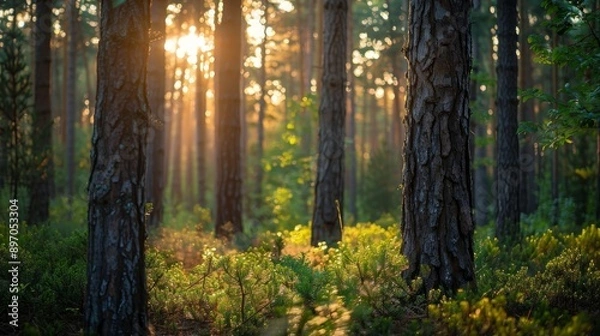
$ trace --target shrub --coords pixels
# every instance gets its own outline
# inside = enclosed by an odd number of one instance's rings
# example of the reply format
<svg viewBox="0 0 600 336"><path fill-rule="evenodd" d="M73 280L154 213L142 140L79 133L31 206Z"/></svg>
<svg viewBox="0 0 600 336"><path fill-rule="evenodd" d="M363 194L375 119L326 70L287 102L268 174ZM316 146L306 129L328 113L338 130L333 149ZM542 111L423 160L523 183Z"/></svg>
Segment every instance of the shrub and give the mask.
<svg viewBox="0 0 600 336"><path fill-rule="evenodd" d="M258 335L265 324L268 317L276 316L278 306L284 306L286 294L282 286L282 271L279 266L272 263L271 254L252 251L222 257L218 264L219 270L215 274L216 278L213 283L215 287L211 288L210 301L214 308L212 312L215 330L220 334L247 335Z"/></svg>
<svg viewBox="0 0 600 336"><path fill-rule="evenodd" d="M398 238L385 231L379 233L387 238L378 240L362 237L347 244L341 243L327 268L332 275L335 284L348 307L353 308L351 329L354 334L386 335L401 332L404 326L410 321L424 316L425 298L416 294L421 279L416 280L412 283L406 283L400 274L407 268L407 262L400 250L400 242ZM374 229L367 225L362 228Z"/></svg>
<svg viewBox="0 0 600 336"><path fill-rule="evenodd" d="M469 300L464 292L452 299L443 299L439 304L430 304L428 308L429 314L427 321L433 328L438 335L546 335L585 335L591 331L590 325L583 315L568 316L562 319L567 321L549 320L544 325L540 320L524 316L512 316L506 311L507 299L502 295L491 298L486 297L476 300ZM564 322L561 326L558 322Z"/></svg>
<svg viewBox="0 0 600 336"><path fill-rule="evenodd" d="M87 235L82 231L75 231L65 235L49 226L34 227L21 224L19 236L19 256L21 263L19 270L19 299L20 321L28 321L28 330L33 333L50 334L73 334L78 332L83 318L83 298L86 280L86 269ZM0 230L0 239L7 241L7 225L3 224ZM4 302L8 302L8 291L2 291L1 298ZM1 279L0 283L4 288L8 288L7 280ZM8 306L4 305L0 312L6 315ZM3 243L1 252L6 256L8 252Z"/></svg>

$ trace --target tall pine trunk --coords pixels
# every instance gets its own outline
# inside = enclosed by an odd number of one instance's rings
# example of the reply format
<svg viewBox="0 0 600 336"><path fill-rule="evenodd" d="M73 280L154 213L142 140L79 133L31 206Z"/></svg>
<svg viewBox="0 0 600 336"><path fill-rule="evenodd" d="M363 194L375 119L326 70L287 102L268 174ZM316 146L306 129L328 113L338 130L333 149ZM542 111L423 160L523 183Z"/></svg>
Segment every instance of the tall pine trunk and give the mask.
<svg viewBox="0 0 600 336"><path fill-rule="evenodd" d="M498 34L499 46L497 70L498 82L497 92L498 122L497 206L496 236L501 240L513 240L519 237L519 218L520 214L519 203L519 185L521 174L519 163L519 143L517 134L518 122L518 105L517 94L518 64L516 52L517 48L517 0L505 0L498 3Z"/></svg>
<svg viewBox="0 0 600 336"><path fill-rule="evenodd" d="M298 31L300 44L300 99L310 95L311 93L311 83L314 60L315 41L313 35L315 28L315 17L314 13L316 4L318 0L304 0L307 2L306 6L303 5L298 8L298 21L299 27ZM305 104L301 104L301 128L302 132L301 141L302 156L307 156L311 155L313 146L313 127L311 111L307 108ZM308 13L304 14L304 9L308 9Z"/></svg>
<svg viewBox="0 0 600 336"><path fill-rule="evenodd" d="M172 152L170 164L172 168L171 191L171 201L174 206L180 205L183 200L182 178L183 164L182 157L183 149L182 136L184 119L183 115L184 111L183 101L184 97L181 90L178 98L173 100L172 110L173 116L173 121L171 133L172 143Z"/></svg>
<svg viewBox="0 0 600 336"><path fill-rule="evenodd" d="M369 100L370 104L369 113L370 135L369 134L370 152L370 157L373 157L376 152L378 151L380 142L379 139L379 134L378 115L380 111L377 102L377 98L373 89L373 93L369 95Z"/></svg>
<svg viewBox="0 0 600 336"><path fill-rule="evenodd" d="M241 0L223 0L222 22L216 26L215 39L216 79L215 77L216 97L215 134L216 166L216 215L215 222L216 236L231 239L235 234L243 232L242 219L242 176L241 157L242 153L241 142L241 115L240 111L241 97L241 42L242 25Z"/></svg>
<svg viewBox="0 0 600 336"><path fill-rule="evenodd" d="M67 181L66 194L70 205L72 205L72 201L75 194L75 185L76 181L75 170L75 145L76 139L75 128L77 116L77 100L76 102L77 92L76 84L77 76L77 55L78 9L76 0L68 0L66 12L67 14L67 50L66 54L67 58L66 79L66 119L65 123L66 151L66 161Z"/></svg>
<svg viewBox="0 0 600 336"><path fill-rule="evenodd" d="M32 128L34 169L30 189L31 200L29 210L29 222L35 224L48 221L49 213L49 206L52 187L54 180L52 145L52 126L53 122L51 106L50 86L51 72L51 48L50 44L52 33L52 1L48 0L36 0L35 45L34 106L33 124Z"/></svg>
<svg viewBox="0 0 600 336"><path fill-rule="evenodd" d="M319 107L319 153L317 165L317 176L315 186L315 196L312 226L311 246L317 246L319 242L326 242L328 246L336 245L342 238L343 221L344 165L344 128L346 108L345 94L346 84L346 57L348 6L348 0L325 0L324 5L323 69L321 101Z"/></svg>
<svg viewBox="0 0 600 336"><path fill-rule="evenodd" d="M421 275L424 281L424 289L441 288L450 292L474 282L473 220L471 211L472 207L469 150L469 74L471 63L469 18L470 0L455 1L425 0L411 2L409 14L409 39L407 53L409 68L408 116L407 121L408 131L405 152L402 224L402 251L408 260L408 268L403 275L409 280Z"/></svg>
<svg viewBox="0 0 600 336"><path fill-rule="evenodd" d="M207 182L206 184L207 174L206 164L207 148L207 137L206 114L206 81L204 78L203 66L205 61L202 59L197 68L196 75L196 96L195 100L196 116L196 155L198 178L197 184L199 189L198 200L198 204L203 207L207 207L206 194Z"/></svg>
<svg viewBox="0 0 600 336"><path fill-rule="evenodd" d="M354 30L352 10L352 2L350 2L348 12L347 52L346 55L347 59L348 79L347 83L348 87L348 91L346 104L347 112L347 132L346 136L347 142L347 158L348 168L346 171L346 195L348 210L354 221L358 221L357 196L357 167L356 134L356 112L355 93L354 66L352 60L352 55L354 48L353 38L354 36Z"/></svg>
<svg viewBox="0 0 600 336"><path fill-rule="evenodd" d="M84 335L146 335L148 323L145 260L144 185L146 136L148 125L149 108L146 99L146 66L148 54L148 33L150 26L149 1L128 1L114 7L113 1L104 0L101 4L100 38L98 54L98 85L91 154L91 171L89 187L88 230L89 236Z"/></svg>
<svg viewBox="0 0 600 336"><path fill-rule="evenodd" d="M207 185L206 181L207 177L206 165L207 145L206 106L207 108L206 97L207 83L205 79L205 74L204 67L207 63L205 55L201 49L199 52L198 61L196 72L195 105L196 117L195 115L196 125L196 154L198 197L198 204L202 207L207 207L206 194ZM197 4L197 14L198 20L200 27L198 29L204 37L205 29L204 15L206 10L203 4Z"/></svg>

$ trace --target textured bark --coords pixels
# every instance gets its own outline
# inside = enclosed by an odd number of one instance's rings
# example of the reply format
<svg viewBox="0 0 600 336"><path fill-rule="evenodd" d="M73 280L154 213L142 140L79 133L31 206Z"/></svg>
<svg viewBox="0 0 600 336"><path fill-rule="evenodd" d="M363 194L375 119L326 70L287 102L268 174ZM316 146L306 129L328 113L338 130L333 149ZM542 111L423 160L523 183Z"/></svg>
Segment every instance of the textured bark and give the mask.
<svg viewBox="0 0 600 336"><path fill-rule="evenodd" d="M241 117L240 110L241 94L240 83L241 61L241 22L242 18L241 9L241 0L224 0L223 5L222 21L216 28L215 54L216 64L216 111L215 120L216 180L216 210L215 225L217 237L232 238L235 234L243 232L242 219L242 184L241 149Z"/></svg>
<svg viewBox="0 0 600 336"><path fill-rule="evenodd" d="M498 2L498 34L499 46L497 70L498 80L497 96L498 116L498 143L497 204L498 208L496 226L496 236L501 240L516 239L519 234L519 184L521 172L519 168L519 145L517 133L518 123L518 107L517 92L518 66L516 53L517 47L517 36L516 32L517 20L517 0L507 0Z"/></svg>
<svg viewBox="0 0 600 336"><path fill-rule="evenodd" d="M410 4L409 23L409 39L407 53L409 68L408 80L409 84L406 151L405 156L402 225L403 244L402 251L409 263L404 275L408 279L423 277L425 290L440 287L447 291L453 291L474 282L473 226L469 158L469 100L468 92L471 50L470 45L469 14L470 1L413 0Z"/></svg>
<svg viewBox="0 0 600 336"><path fill-rule="evenodd" d="M163 213L163 198L166 181L166 171L165 138L166 134L165 115L165 52L164 47L166 30L165 21L167 4L167 0L152 0L151 5L151 27L153 38L150 46L148 68L148 83L147 88L148 100L153 122L148 135L148 141L146 181L146 196L147 202L152 203L152 209L148 221L148 226L155 227L162 221Z"/></svg>
<svg viewBox="0 0 600 336"><path fill-rule="evenodd" d="M311 244L316 247L319 242L325 242L330 246L334 245L341 240L343 226L344 160L344 127L346 108L345 94L346 84L346 66L347 22L348 0L324 0L324 21L322 94L319 109L319 153L317 165L317 175L315 187L315 196L312 226Z"/></svg>
<svg viewBox="0 0 600 336"><path fill-rule="evenodd" d="M29 222L34 224L45 222L49 216L49 205L51 192L54 181L52 146L52 116L50 92L51 54L51 49L50 45L52 33L52 1L48 0L36 0L35 44L34 105L33 126L32 124L34 170L31 183L30 192L31 201L29 207Z"/></svg>
<svg viewBox="0 0 600 336"><path fill-rule="evenodd" d="M76 65L77 59L77 41L78 9L76 0L68 0L66 7L67 19L67 49L66 54L67 58L66 79L66 117L65 122L66 152L66 163L67 179L66 194L71 205L75 192L75 143L76 139L75 130L75 125L77 117L76 107L77 88L76 90L77 69Z"/></svg>
<svg viewBox="0 0 600 336"><path fill-rule="evenodd" d="M144 212L144 192L145 148L149 110L146 99L146 64L148 55L149 1L127 1L116 7L111 0L104 0L101 4L100 38L98 56L98 86L91 155L91 174L89 184L88 228L89 232L88 255L88 280L85 304L85 323L84 334L89 335L147 335L147 296L144 254L145 233Z"/></svg>

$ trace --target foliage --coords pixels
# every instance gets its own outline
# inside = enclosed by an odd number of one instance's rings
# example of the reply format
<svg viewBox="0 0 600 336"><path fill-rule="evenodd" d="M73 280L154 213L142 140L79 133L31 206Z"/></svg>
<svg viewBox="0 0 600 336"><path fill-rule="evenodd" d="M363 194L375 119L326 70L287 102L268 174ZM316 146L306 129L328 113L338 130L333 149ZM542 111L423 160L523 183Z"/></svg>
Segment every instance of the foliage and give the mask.
<svg viewBox="0 0 600 336"><path fill-rule="evenodd" d="M536 211L528 215L522 214L521 221L521 228L525 234L540 234L545 232L549 229L558 230L562 232L568 232L574 228L580 229L581 225L591 223L595 210L595 200L593 191L595 185L590 181L590 177L584 178L578 178L575 174L574 169L570 168L573 172L572 174L565 174L565 178L569 180L568 185L561 185L559 191L560 197L556 200L552 200L550 173L548 170L544 177L539 179L538 204ZM555 210L555 204L559 210L558 216L554 222ZM568 165L574 165L576 160L571 160Z"/></svg>
<svg viewBox="0 0 600 336"><path fill-rule="evenodd" d="M28 179L31 172L30 141L31 124L32 86L30 76L31 71L27 62L27 42L24 34L17 26L14 21L6 23L3 19L0 23L0 76L0 178L1 182L0 188L4 187L4 178L8 177L7 183L10 187L11 196L16 199L20 188L27 185Z"/></svg>
<svg viewBox="0 0 600 336"><path fill-rule="evenodd" d="M478 274L478 291L463 292L453 299L444 299L438 304L429 306L431 321L437 330L443 330L443 333L453 333L453 330L468 330L467 334L556 334L573 335L588 334L593 330L598 331L599 326L592 320L600 315L600 307L596 299L599 295L600 275L597 265L600 255L600 247L597 240L600 236L600 229L593 225L576 234L557 234L551 230L539 235L528 236L522 243L511 248L501 247L496 239L488 238L480 241L477 247L476 258Z"/></svg>
<svg viewBox="0 0 600 336"><path fill-rule="evenodd" d="M26 328L34 334L52 335L61 334L65 335L76 333L80 326L80 322L83 318L83 297L86 280L86 264L87 236L82 230L75 230L66 236L50 226L28 226L22 223L19 232L19 257L22 265L19 269L19 308L21 325L26 322ZM4 222L0 227L0 239L8 241L8 225ZM8 253L7 245L1 244L0 253L6 257ZM9 291L3 291L1 295L2 302L8 302ZM7 280L4 276L0 281L3 288L8 288ZM0 312L7 315L7 308L5 304ZM0 329L6 330L7 325L2 325Z"/></svg>
<svg viewBox="0 0 600 336"><path fill-rule="evenodd" d="M397 237L393 236L386 239L372 240L360 239L356 245L341 243L338 250L333 259L329 268L335 280L335 284L348 306L354 307L352 314L352 334L358 334L383 335L396 333L412 320L424 317L424 297L417 295L417 290L420 286L420 278L409 284L400 276L407 267L407 263L400 251L400 242Z"/></svg>
<svg viewBox="0 0 600 336"><path fill-rule="evenodd" d="M92 131L91 127L75 127L75 154L74 158L75 162L75 176L72 176L74 185L75 192L74 199L83 199L87 198L87 186L91 166L90 159L91 141ZM54 156L53 160L55 169L55 183L58 193L64 195L66 191L67 179L68 181L66 162L66 145L60 141L55 136L54 147Z"/></svg>
<svg viewBox="0 0 600 336"><path fill-rule="evenodd" d="M175 228L175 223L151 232L146 257L151 324L157 334L177 334L188 330L201 335L371 335L454 334L577 335L599 333L600 306L596 299L600 296L600 229L592 224L576 234L548 230L538 234L526 236L517 246L501 246L497 239L488 237L493 228L478 228L475 247L478 287L460 291L455 296L447 297L436 291L424 295L416 291L421 280L406 284L401 275L406 266L397 227L363 223L345 228L342 241L337 248L309 246L310 226L298 226L292 231L261 233L247 251L240 251L196 227L202 220L198 212L196 216L186 215L176 220L187 220L186 225ZM75 334L80 327L85 279L86 234L75 223L58 226L62 216L67 216L62 202L52 204L52 226L29 227L23 224L20 236L22 262L27 265L21 276L23 319L29 321L28 330L34 334ZM0 239L7 239L7 225L1 225ZM7 246L1 245L0 253L7 253Z"/></svg>
<svg viewBox="0 0 600 336"><path fill-rule="evenodd" d="M388 147L384 146L373 154L367 166L365 175L361 184L361 191L358 198L359 200L360 212L366 220L371 221L377 220L381 214L393 214L394 217L399 217L401 198L401 194L399 186L401 178L398 171L399 163Z"/></svg>
<svg viewBox="0 0 600 336"><path fill-rule="evenodd" d="M543 0L542 5L551 18L547 26L564 41L559 45L552 45L541 35L531 35L528 40L536 56L536 60L542 64L566 67L573 72L558 93L557 97L537 89L528 89L521 94L525 100L534 98L551 105L547 117L542 124L529 123L521 125L521 132L536 132L540 135L544 147L555 148L571 142L573 136L587 132L596 128L600 125L600 115L598 108L600 104L600 86L598 82L600 75L600 58L597 52L600 48L600 13L592 8L593 4L583 1L565 0L557 1Z"/></svg>
<svg viewBox="0 0 600 336"><path fill-rule="evenodd" d="M261 328L264 324L266 319L276 313L276 308L285 302L285 290L281 288L284 272L278 269L278 265L273 264L269 254L255 251L223 257L219 264L220 272L217 273L217 287L213 289L210 299L215 306L213 313L214 324L217 329L226 334L247 335L256 335L260 333Z"/></svg>
<svg viewBox="0 0 600 336"><path fill-rule="evenodd" d="M316 97L312 96L303 97L301 102L294 102L289 109L289 118L279 134L275 145L267 149L265 155L268 159L262 159L265 173L265 209L254 209L262 214L261 227L267 230L289 230L298 224L308 222L310 213L310 205L307 201L310 197L313 174L314 157L302 151L302 128L306 126L300 115L300 110L305 108L311 116L317 115Z"/></svg>

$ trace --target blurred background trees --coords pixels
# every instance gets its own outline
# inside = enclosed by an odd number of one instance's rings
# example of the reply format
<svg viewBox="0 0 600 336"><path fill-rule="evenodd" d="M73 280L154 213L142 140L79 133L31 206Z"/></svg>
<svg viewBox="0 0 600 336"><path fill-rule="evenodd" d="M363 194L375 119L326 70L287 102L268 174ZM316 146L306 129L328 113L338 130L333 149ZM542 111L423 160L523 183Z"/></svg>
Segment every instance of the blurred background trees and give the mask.
<svg viewBox="0 0 600 336"><path fill-rule="evenodd" d="M518 6L519 120L520 223L524 231L538 231L551 224L563 226L588 223L598 217L598 121L597 82L598 17L596 1L520 2ZM288 229L310 220L316 171L319 102L321 98L323 1L318 0L273 0L265 1L244 1L241 6L240 149L242 219L248 236L258 229ZM150 52L148 97L153 103L148 154L148 208L151 221L155 226L182 212L192 212L197 205L216 215L215 181L216 177L215 106L215 30L223 11L217 2L181 0L157 2ZM407 2L400 0L349 1L346 147L345 222L376 221L381 217L399 219L403 151L407 64L402 51L406 41ZM51 62L49 68L50 103L51 119L52 155L55 176L50 178L50 206L74 214L86 199L91 131L95 102L98 31L98 6L94 0L52 1L49 29ZM0 184L4 197L16 194L29 204L30 188L41 174L31 171L38 154L33 152L35 129L34 87L44 83L35 79L35 49L36 2L8 1L2 3L0 19L3 49L0 53L1 77L18 76L29 89L16 90L8 80L1 80L0 146ZM475 218L478 225L490 224L496 217L497 144L496 67L499 63L497 11L494 0L475 1L472 12L474 65L471 79L471 120Z"/></svg>

